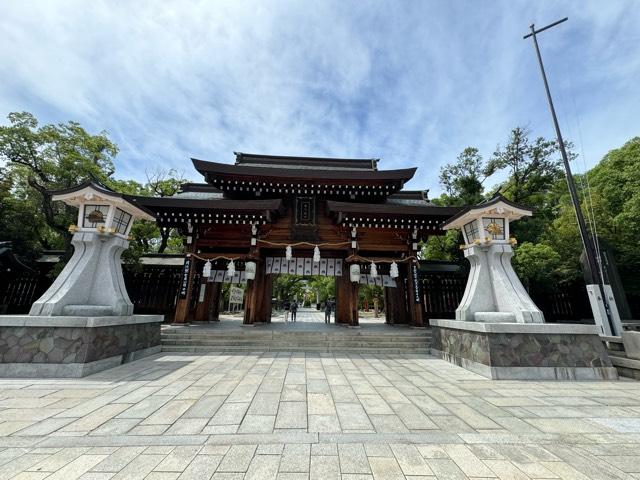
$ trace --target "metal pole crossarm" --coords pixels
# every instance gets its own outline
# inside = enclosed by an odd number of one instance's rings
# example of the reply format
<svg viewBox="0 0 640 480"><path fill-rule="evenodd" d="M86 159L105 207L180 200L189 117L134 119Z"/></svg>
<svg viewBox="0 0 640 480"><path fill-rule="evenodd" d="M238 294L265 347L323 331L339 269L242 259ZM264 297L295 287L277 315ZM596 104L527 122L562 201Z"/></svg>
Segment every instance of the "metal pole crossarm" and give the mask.
<svg viewBox="0 0 640 480"><path fill-rule="evenodd" d="M537 30L534 29L534 24L531 25L532 32L522 37L525 39L542 32L546 30L564 22L568 20L568 17L566 17L562 19L548 25Z"/></svg>

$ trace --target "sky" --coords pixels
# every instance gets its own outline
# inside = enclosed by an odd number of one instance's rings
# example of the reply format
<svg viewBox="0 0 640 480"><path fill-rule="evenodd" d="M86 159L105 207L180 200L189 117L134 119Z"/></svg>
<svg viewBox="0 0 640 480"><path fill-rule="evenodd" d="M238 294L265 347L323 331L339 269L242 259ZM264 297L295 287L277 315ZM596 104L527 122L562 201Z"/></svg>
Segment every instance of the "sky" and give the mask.
<svg viewBox="0 0 640 480"><path fill-rule="evenodd" d="M573 166L578 173L598 162L604 154L640 133L640 1L447 1L443 0L197 1L4 0L0 9L0 123L13 111L30 111L43 123L77 121L93 134L104 130L119 147L115 177L144 181L149 171L175 169L190 180L203 181L191 165L191 157L232 164L235 152L352 158L380 158L379 169L419 167L407 189L430 189L432 197L442 192L437 177L441 166L453 161L466 146L476 146L487 159L515 126L527 127L533 136L555 136L531 39L522 40L532 22L541 27L568 15L569 21L538 36L563 132L582 156ZM486 183L499 182L500 174Z"/></svg>

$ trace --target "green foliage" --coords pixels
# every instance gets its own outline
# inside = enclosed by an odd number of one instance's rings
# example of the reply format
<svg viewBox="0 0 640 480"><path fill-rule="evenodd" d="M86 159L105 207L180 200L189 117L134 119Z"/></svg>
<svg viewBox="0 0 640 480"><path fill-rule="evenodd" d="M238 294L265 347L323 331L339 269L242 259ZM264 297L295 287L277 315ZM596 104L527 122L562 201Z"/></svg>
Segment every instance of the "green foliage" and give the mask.
<svg viewBox="0 0 640 480"><path fill-rule="evenodd" d="M483 198L483 183L487 176L485 172L486 167L478 149L473 147L467 147L463 151L457 158L455 163L447 164L441 168L439 177L440 183L445 189L446 193L450 200L450 205L472 205L480 202Z"/></svg>
<svg viewBox="0 0 640 480"><path fill-rule="evenodd" d="M640 265L640 254L637 248L640 231L640 138L636 137L632 139L622 147L608 153L601 162L585 175L574 175L582 210L592 231L597 231L598 237L606 242L612 247L618 268L627 293L639 294L640 290L640 280L637 275ZM582 252L582 245L579 234L575 212L565 182L562 180L555 183L553 217L541 230L540 241L548 245L561 254L561 260L556 272L560 280L571 280L581 278L580 256Z"/></svg>
<svg viewBox="0 0 640 480"><path fill-rule="evenodd" d="M10 172L0 172L0 239L13 241L13 251L24 260L28 262L33 261L38 257L43 245L39 240L46 226L41 216L33 214L38 208L32 198L26 198L14 189L15 180Z"/></svg>
<svg viewBox="0 0 640 480"><path fill-rule="evenodd" d="M150 175L145 185L133 180L119 180L112 177L114 170L114 159L118 150L104 132L94 135L87 132L76 122L40 125L32 114L25 112L8 114L9 125L0 126L0 163L6 166L0 174L0 240L13 240L16 252L26 261L33 261L43 249L64 249L71 254L69 226L77 221L77 210L60 202L52 202L50 191L72 187L82 182L89 180L102 184L118 192L134 195L174 195L185 180L173 170L165 171L160 170ZM130 248L123 255L126 264L135 266L140 255L151 252L182 252L182 239L173 228L161 231L154 222L136 221L131 231L132 241Z"/></svg>
<svg viewBox="0 0 640 480"><path fill-rule="evenodd" d="M562 175L561 160L556 154L558 149L555 141L550 141L540 137L530 142L528 130L516 126L511 132L505 147L498 146L486 167L486 174L491 175L498 171L507 170L509 177L507 181L500 186L501 194L506 197L518 203L531 204L543 197L548 186L552 185Z"/></svg>
<svg viewBox="0 0 640 480"><path fill-rule="evenodd" d="M380 309L381 305L382 307L384 292L383 287L380 286L364 284L359 286L359 302L360 308L366 310L374 308L374 302L377 301Z"/></svg>
<svg viewBox="0 0 640 480"><path fill-rule="evenodd" d="M285 274L280 274L276 276L275 275L272 286L272 294L278 301L293 301L293 299L302 299L304 293L307 285L308 279L302 276Z"/></svg>
<svg viewBox="0 0 640 480"><path fill-rule="evenodd" d="M511 225L511 232L521 243L514 256L514 266L526 284L536 287L554 282L574 281L582 277L580 258L582 250L575 213L568 191L556 142L538 138L531 141L527 129L515 128L511 132L505 146L499 146L489 161L484 164L478 150L470 147L465 149L454 164L450 164L441 169L440 180L446 193L433 202L438 205L464 205L477 194L484 195L482 185L486 177L500 171L507 172L507 179L492 191L498 191L505 197L534 209L534 216L520 220ZM640 278L636 274L640 267L640 252L637 247L640 236L640 137L635 137L620 148L609 152L598 165L585 175L574 175L582 203L582 209L593 230L612 247L627 293L640 293ZM443 236L430 237L422 246L422 258L455 261L464 261L457 246L462 242L457 232L448 232ZM571 151L572 144L566 143L571 160L576 157Z"/></svg>
<svg viewBox="0 0 640 480"><path fill-rule="evenodd" d="M312 301L315 302L318 300L322 303L331 298L335 300L335 292L336 282L334 277L328 277L316 276L311 278L309 282L309 286L317 297Z"/></svg>
<svg viewBox="0 0 640 480"><path fill-rule="evenodd" d="M549 284L554 280L554 272L560 264L560 256L553 248L548 245L542 244L533 244L528 242L524 242L515 249L515 253L513 259L513 267L525 286L529 286L535 283L540 285Z"/></svg>
<svg viewBox="0 0 640 480"><path fill-rule="evenodd" d="M461 263L464 258L460 246L463 242L462 233L458 230L448 230L443 236L429 236L426 242L422 243L422 258L432 260L438 260L451 261Z"/></svg>
<svg viewBox="0 0 640 480"><path fill-rule="evenodd" d="M40 216L39 222L43 223L56 234L63 238L63 246L68 246L70 235L67 230L70 224L75 223L76 210L59 202L53 203L49 191L71 187L89 179L105 184L114 171L113 159L117 153L117 147L110 141L105 133L94 135L88 134L77 122L72 122L40 126L34 116L26 112L8 114L9 126L0 126L0 161L6 163L11 182L11 193L16 198L22 199L28 207L35 207L31 214ZM50 233L39 228L37 240L40 246L49 246Z"/></svg>

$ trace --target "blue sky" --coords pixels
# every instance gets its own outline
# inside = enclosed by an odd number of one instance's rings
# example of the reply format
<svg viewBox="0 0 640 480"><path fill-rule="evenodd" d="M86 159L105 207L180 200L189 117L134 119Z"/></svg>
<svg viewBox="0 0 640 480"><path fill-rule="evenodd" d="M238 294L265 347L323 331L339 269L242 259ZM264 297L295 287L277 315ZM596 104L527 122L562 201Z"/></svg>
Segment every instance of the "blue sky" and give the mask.
<svg viewBox="0 0 640 480"><path fill-rule="evenodd" d="M146 171L175 168L193 180L199 180L189 157L232 163L234 151L292 155L381 158L380 168L420 167L407 189L430 188L433 196L439 193L438 170L467 146L476 146L488 158L514 125L527 126L535 136L554 136L531 41L521 40L531 22L541 26L568 15L570 21L541 35L540 41L564 134L586 155L574 165L576 172L594 164L608 151L640 133L640 1L320 1L172 1L168 2L7 0L0 16L0 115L25 110L34 113L43 123L76 120L93 132L105 130L119 146L116 177L144 180Z"/></svg>

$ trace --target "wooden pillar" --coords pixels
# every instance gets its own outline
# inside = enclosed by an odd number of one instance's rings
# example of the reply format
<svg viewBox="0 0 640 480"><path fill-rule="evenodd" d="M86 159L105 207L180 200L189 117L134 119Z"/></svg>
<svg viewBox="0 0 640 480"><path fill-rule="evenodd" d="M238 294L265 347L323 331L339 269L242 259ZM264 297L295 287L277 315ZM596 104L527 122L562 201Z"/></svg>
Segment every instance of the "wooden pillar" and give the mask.
<svg viewBox="0 0 640 480"><path fill-rule="evenodd" d="M220 306L220 302L222 290L222 283L215 283L213 282L208 284L209 288L208 287L209 297L207 307L208 307L207 314L208 321L218 322L219 321Z"/></svg>
<svg viewBox="0 0 640 480"><path fill-rule="evenodd" d="M343 276L335 276L336 283L335 294L336 292L334 319L335 323L344 324L351 324L351 304L350 300L351 294L351 283L349 278L348 265L347 268L343 268Z"/></svg>
<svg viewBox="0 0 640 480"><path fill-rule="evenodd" d="M349 282L351 287L350 296L351 313L350 324L352 326L359 326L359 283Z"/></svg>
<svg viewBox="0 0 640 480"><path fill-rule="evenodd" d="M256 322L270 322L271 306L270 302L271 298L271 278L266 275L265 268L265 263L261 261L256 261L256 272L254 280L248 280L245 299L244 324L252 324Z"/></svg>
<svg viewBox="0 0 640 480"><path fill-rule="evenodd" d="M395 279L396 283L396 288L385 288L386 313L387 313L386 322L390 324L405 324L409 323L408 317L407 298L405 294L404 281L404 277L399 277Z"/></svg>
<svg viewBox="0 0 640 480"><path fill-rule="evenodd" d="M349 268L344 268L342 276L336 277L336 295L335 322L352 326L359 326L358 311L358 304L359 284L350 282L350 277Z"/></svg>
<svg viewBox="0 0 640 480"><path fill-rule="evenodd" d="M174 320L175 323L184 323L187 321L189 314L189 308L193 285L193 281L195 273L195 259L188 252L185 257L185 261L181 279L181 283L179 287L178 298L176 305L176 310Z"/></svg>
<svg viewBox="0 0 640 480"><path fill-rule="evenodd" d="M267 275L265 272L263 288L263 293L260 306L260 317L260 321L267 323L271 323L272 303L271 304L273 281L273 275L271 274Z"/></svg>
<svg viewBox="0 0 640 480"><path fill-rule="evenodd" d="M200 283L193 287L197 287L197 297L196 308L194 316L194 321L208 321L208 306L210 301L211 291L211 287L212 283L208 283L208 277L201 276Z"/></svg>
<svg viewBox="0 0 640 480"><path fill-rule="evenodd" d="M247 283L245 297L245 304L244 313L243 324L248 325L253 325L256 292L258 288L260 274L258 267L256 272L254 280L248 280Z"/></svg>
<svg viewBox="0 0 640 480"><path fill-rule="evenodd" d="M415 261L411 261L408 265L407 296L409 312L409 319L412 326L417 327L424 327L422 298L419 280L418 263Z"/></svg>

